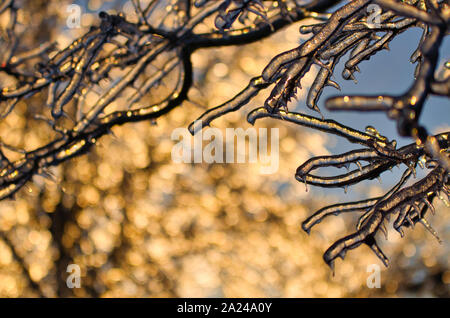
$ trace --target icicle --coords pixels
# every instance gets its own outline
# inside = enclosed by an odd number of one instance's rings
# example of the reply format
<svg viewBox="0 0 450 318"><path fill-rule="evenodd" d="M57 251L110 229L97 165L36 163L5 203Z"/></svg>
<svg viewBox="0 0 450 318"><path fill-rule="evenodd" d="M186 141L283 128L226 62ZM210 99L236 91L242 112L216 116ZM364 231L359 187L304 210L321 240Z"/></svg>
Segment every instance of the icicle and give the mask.
<svg viewBox="0 0 450 318"><path fill-rule="evenodd" d="M362 170L363 172L363 169L361 163L358 161L355 162L355 163L361 172Z"/></svg>
<svg viewBox="0 0 450 318"><path fill-rule="evenodd" d="M437 239L440 244L442 244L442 241L435 230L433 229L429 223L425 218L422 218L419 220L422 225Z"/></svg>
<svg viewBox="0 0 450 318"><path fill-rule="evenodd" d="M388 233L386 227L382 222L380 225L380 229L384 235L386 240L388 240Z"/></svg>
<svg viewBox="0 0 450 318"><path fill-rule="evenodd" d="M433 205L425 198L422 199L422 200L429 208L433 215L435 214L435 209Z"/></svg>
<svg viewBox="0 0 450 318"><path fill-rule="evenodd" d="M450 207L450 204L449 203L440 192L439 195L439 199L444 203L446 207Z"/></svg>
<svg viewBox="0 0 450 318"><path fill-rule="evenodd" d="M376 255L383 263L387 268L389 265L389 260L382 251L379 247L375 241L374 242L374 243L370 245L369 245L372 250Z"/></svg>

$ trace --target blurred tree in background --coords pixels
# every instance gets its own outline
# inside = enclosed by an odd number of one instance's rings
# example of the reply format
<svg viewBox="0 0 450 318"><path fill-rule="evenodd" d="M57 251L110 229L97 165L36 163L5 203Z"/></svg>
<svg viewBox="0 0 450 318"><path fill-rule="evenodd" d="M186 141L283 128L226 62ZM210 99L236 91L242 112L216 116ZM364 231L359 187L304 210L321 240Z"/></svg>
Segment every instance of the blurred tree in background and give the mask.
<svg viewBox="0 0 450 318"><path fill-rule="evenodd" d="M300 230L303 220L325 205L343 201L341 193L312 190L305 192L302 178L310 177L309 172L291 178L297 166L311 158L331 155L326 146L334 141L326 134L272 121L256 122L255 127L279 127L280 143L280 170L273 175L260 175L258 164L175 164L170 157L174 141L170 138L174 128L187 126L200 115L207 123L216 118L215 127L246 127L245 114L240 108L246 103L266 106L255 114L288 119L294 106L287 103L294 96L312 112L320 112L317 101L325 85L336 86L329 81L335 63L359 41L366 43L358 62L344 69L344 78L352 80L360 62L385 46L380 32L400 32L430 22L430 29L448 27L448 8L440 1L403 1L430 15L440 11L443 22L428 21L426 16L393 7L392 12L407 14L407 18L385 17L384 25L372 33L367 31L368 1L359 1L363 6L340 27L345 36L330 37L328 46L314 50L323 55L296 58L310 66L289 77L299 62L289 54L290 60L279 64L274 56L307 41L331 20L329 13L344 7L348 1L251 1L152 0L130 1L75 1L1 0L0 5L0 88L0 138L1 144L0 201L0 296L91 297L254 297L449 296L450 271L448 261L449 218L442 200L434 200L436 215L431 218L444 244L436 244L422 226L409 231L406 219L396 230L405 229L405 239L392 229L387 229L389 240L382 246L391 259L390 267L381 271L381 289L371 289L366 285L368 264L382 264L368 248L359 248L349 254L333 276L321 257L331 242L354 230L359 215L350 214L324 221L308 236ZM446 167L447 151L431 147L442 141L430 139L416 120L409 121L391 110L390 117L399 122L402 133L431 146L416 149L426 151L402 161L394 147L379 149L369 166L405 163L412 175L420 157L429 169ZM424 86L426 93L448 96L448 72L445 63L434 61L442 78ZM356 190L362 198L383 196L389 189L369 182ZM78 264L81 269L81 288L67 288L68 264ZM344 96L357 99L348 109L362 104L385 111L390 100L388 95L376 104L359 96ZM428 206L421 201L418 215L405 211L412 224L420 223ZM341 107L337 97L328 101L329 109ZM270 96L256 92L275 84ZM376 178L382 171L369 171L364 179ZM421 65L427 65L427 54L418 52ZM333 58L328 66L320 61L326 53ZM248 93L240 104L230 97ZM361 134L381 138L377 131L369 130ZM396 1L372 1L388 7ZM434 33L430 31L423 36L422 43ZM297 90L300 78L305 89ZM418 66L417 83L422 79ZM362 38L348 39L366 32ZM377 157L384 151L388 159ZM208 112L209 106L222 105ZM264 78L269 71L277 74ZM416 173L425 181L422 171Z"/></svg>

